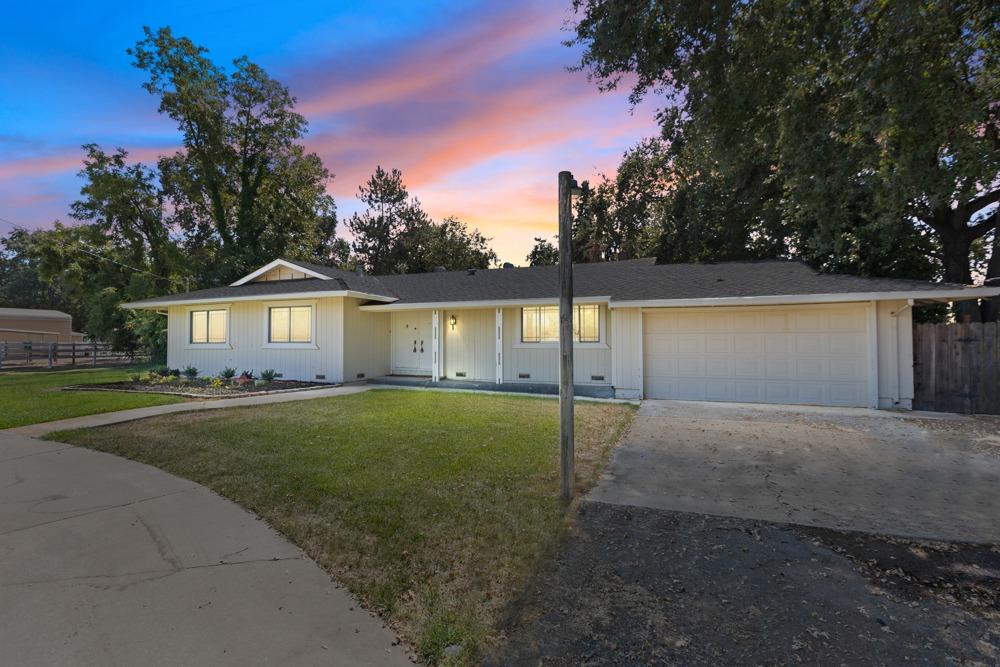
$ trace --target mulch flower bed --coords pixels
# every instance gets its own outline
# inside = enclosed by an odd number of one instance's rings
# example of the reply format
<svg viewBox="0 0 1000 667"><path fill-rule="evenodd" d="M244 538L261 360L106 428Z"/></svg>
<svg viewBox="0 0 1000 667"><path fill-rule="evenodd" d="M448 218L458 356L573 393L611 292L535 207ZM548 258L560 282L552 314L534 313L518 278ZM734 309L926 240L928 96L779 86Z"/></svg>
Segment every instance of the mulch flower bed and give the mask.
<svg viewBox="0 0 1000 667"><path fill-rule="evenodd" d="M64 387L68 390L83 390L116 391L171 394L200 397L226 397L279 392L313 388L330 387L327 383L276 380L258 385L255 381L241 383L235 381L227 382L221 385L211 379L200 378L190 379L175 378L165 382L154 380L126 381L107 383L79 385Z"/></svg>

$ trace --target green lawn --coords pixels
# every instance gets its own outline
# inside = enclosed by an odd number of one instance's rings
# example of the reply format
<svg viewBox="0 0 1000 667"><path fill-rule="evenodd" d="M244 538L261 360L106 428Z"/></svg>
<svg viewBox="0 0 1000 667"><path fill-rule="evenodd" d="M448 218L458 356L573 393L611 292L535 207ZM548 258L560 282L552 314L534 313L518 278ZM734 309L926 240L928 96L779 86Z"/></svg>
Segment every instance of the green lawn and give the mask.
<svg viewBox="0 0 1000 667"><path fill-rule="evenodd" d="M202 483L257 513L301 547L369 606L379 611L415 649L424 662L440 662L444 647L458 643L464 650L453 662L471 663L493 637L502 612L524 585L542 557L552 552L565 532L568 514L558 497L558 419L555 399L379 389L355 395L276 405L173 415L94 429L57 433L49 437L135 459ZM595 483L612 447L630 424L635 409L629 405L579 402L577 408L577 467L580 492Z"/></svg>
<svg viewBox="0 0 1000 667"><path fill-rule="evenodd" d="M79 384L110 382L127 379L130 374L144 372L145 368L131 367L119 367L58 371L10 371L0 373L0 429L79 416L178 402L184 399L164 395L110 392L88 392L60 391L63 386Z"/></svg>

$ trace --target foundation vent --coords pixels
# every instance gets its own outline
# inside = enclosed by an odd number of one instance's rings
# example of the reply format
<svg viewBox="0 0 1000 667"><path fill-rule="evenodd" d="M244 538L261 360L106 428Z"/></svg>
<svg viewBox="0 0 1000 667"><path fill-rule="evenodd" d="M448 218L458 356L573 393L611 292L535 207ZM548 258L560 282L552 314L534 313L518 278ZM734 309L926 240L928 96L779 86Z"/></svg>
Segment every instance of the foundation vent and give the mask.
<svg viewBox="0 0 1000 667"><path fill-rule="evenodd" d="M326 375L324 374L316 374L315 377L316 380L324 380L326 379Z"/></svg>
<svg viewBox="0 0 1000 667"><path fill-rule="evenodd" d="M606 380L604 375L591 375L590 377L591 381L598 381L602 382Z"/></svg>
<svg viewBox="0 0 1000 667"><path fill-rule="evenodd" d="M530 373L518 373L518 378L521 379L530 379L531 376Z"/></svg>

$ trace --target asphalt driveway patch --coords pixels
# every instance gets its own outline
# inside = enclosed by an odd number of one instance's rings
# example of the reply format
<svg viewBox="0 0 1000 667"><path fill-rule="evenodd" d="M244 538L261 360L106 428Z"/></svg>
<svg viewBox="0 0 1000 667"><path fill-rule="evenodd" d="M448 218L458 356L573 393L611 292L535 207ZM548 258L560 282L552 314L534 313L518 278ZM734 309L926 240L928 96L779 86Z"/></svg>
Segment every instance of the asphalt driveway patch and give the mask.
<svg viewBox="0 0 1000 667"><path fill-rule="evenodd" d="M992 546L926 542L738 518L721 517L584 501L571 538L543 569L512 611L506 625L508 640L486 659L486 664L602 665L651 664L708 665L790 664L839 665L851 664L992 665L1000 662L1000 550Z"/></svg>

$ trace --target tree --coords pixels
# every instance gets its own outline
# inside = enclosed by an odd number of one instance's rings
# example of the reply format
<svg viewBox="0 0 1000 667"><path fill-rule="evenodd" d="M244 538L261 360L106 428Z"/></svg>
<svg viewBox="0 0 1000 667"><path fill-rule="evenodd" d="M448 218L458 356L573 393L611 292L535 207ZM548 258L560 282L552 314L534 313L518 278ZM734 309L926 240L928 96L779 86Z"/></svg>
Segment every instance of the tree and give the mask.
<svg viewBox="0 0 1000 667"><path fill-rule="evenodd" d="M159 180L172 212L172 222L185 232L188 251L203 260L197 263L204 274L202 282L213 283L231 280L280 255L329 263L333 255L343 249L335 240L336 211L332 197L325 192L330 176L317 155L306 152L301 143L308 125L303 117L292 110L295 100L286 88L245 57L236 59L229 74L206 57L207 50L182 37L175 38L168 27L155 32L145 27L145 37L128 51L137 67L148 75L144 88L160 99L159 111L176 121L182 134L183 149L159 160Z"/></svg>
<svg viewBox="0 0 1000 667"><path fill-rule="evenodd" d="M351 248L356 258L368 273L380 274L401 273L400 258L397 245L400 238L406 230L427 223L427 216L423 211L418 200L411 198L402 180L402 173L397 169L387 171L378 165L373 175L359 189L358 197L367 207L365 211L353 215L347 222L348 229L354 238Z"/></svg>
<svg viewBox="0 0 1000 667"><path fill-rule="evenodd" d="M490 240L477 229L470 230L461 220L450 217L436 224L423 210L418 200L410 195L403 182L402 174L398 169L386 170L378 166L375 172L359 190L359 198L366 206L366 210L355 214L348 220L347 226L354 238L351 247L354 258L366 271L375 274L414 273L433 271L438 266L451 270L470 268L487 268L498 260L489 244Z"/></svg>
<svg viewBox="0 0 1000 667"><path fill-rule="evenodd" d="M549 241L541 237L534 237L535 244L527 256L526 259L530 266L553 266L558 264L559 256L558 248Z"/></svg>
<svg viewBox="0 0 1000 667"><path fill-rule="evenodd" d="M857 271L898 273L938 269L945 280L969 284L974 247L996 226L987 214L1000 197L1000 130L995 88L1000 77L1000 6L986 2L857 2L801 3L790 0L759 0L742 3L652 3L635 0L574 0L579 17L572 42L585 47L580 64L605 89L629 82L633 102L650 93L662 94L664 105L658 115L671 166L682 170L674 193L684 191L682 208L700 228L711 228L711 211L737 213L721 223L736 228L732 238L766 239L766 246L782 246L820 266L848 264ZM909 256L886 266L885 262L903 251Z"/></svg>

